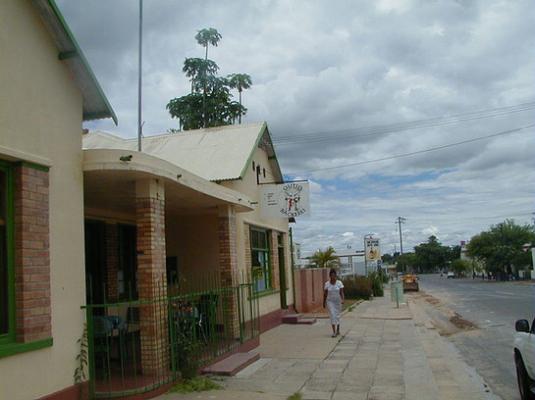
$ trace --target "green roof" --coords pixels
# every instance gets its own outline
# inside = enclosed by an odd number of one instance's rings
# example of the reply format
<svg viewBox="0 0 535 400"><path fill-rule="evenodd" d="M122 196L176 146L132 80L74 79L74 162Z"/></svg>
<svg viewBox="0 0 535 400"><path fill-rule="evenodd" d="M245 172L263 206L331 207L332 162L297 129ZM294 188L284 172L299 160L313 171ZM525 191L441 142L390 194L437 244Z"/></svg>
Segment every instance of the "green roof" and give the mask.
<svg viewBox="0 0 535 400"><path fill-rule="evenodd" d="M34 5L51 35L58 49L58 58L68 67L72 74L74 79L82 94L83 100L83 121L107 118L112 118L116 125L118 121L116 115L93 72L88 62L79 46L54 0L33 0Z"/></svg>

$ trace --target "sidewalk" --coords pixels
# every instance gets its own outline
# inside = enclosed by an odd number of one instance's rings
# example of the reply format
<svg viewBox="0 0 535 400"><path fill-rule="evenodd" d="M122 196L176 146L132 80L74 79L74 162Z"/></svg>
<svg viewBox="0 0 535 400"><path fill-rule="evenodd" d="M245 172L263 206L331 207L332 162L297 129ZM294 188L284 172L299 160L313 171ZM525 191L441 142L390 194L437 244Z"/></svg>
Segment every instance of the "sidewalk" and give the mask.
<svg viewBox="0 0 535 400"><path fill-rule="evenodd" d="M234 377L221 379L224 390L184 395L163 395L161 400L196 399L233 400L257 399L261 400L284 399L297 392L301 393L303 399L330 400L448 400L458 399L469 400L498 399L487 388L477 373L464 363L454 346L437 333L423 310L411 302L396 309L387 290L385 297L362 303L351 312L345 314L342 320L341 338L330 338L329 320L319 320L315 325L282 325L262 335L259 350L262 358Z"/></svg>

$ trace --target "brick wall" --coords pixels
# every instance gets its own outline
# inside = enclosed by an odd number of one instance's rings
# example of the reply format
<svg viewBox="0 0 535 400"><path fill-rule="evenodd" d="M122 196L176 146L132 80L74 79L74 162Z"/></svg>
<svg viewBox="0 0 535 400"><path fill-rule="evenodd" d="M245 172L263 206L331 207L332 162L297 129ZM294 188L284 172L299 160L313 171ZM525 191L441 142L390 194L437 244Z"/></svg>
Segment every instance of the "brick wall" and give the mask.
<svg viewBox="0 0 535 400"><path fill-rule="evenodd" d="M16 338L18 342L28 342L44 339L51 337L50 267L49 234L49 175L47 171L20 164L14 170L15 242L15 281L16 303Z"/></svg>

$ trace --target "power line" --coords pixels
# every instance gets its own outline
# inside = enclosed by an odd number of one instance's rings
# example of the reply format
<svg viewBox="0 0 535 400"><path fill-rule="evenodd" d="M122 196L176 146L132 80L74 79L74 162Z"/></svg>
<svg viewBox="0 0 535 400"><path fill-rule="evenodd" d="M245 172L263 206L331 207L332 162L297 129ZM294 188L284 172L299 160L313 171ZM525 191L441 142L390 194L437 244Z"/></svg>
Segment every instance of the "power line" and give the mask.
<svg viewBox="0 0 535 400"><path fill-rule="evenodd" d="M292 172L291 175L307 174L307 173L331 170L354 166L358 166L372 163L385 161L395 159L408 157L434 151L436 151L461 145L509 134L516 133L535 126L535 124L531 124L526 126L508 130L499 132L494 134L477 137L461 141L424 149L412 152L399 154L382 158L358 162L338 165L336 166L319 168L306 171Z"/></svg>
<svg viewBox="0 0 535 400"><path fill-rule="evenodd" d="M375 125L351 129L328 131L321 131L313 133L287 136L273 137L273 143L278 146L302 143L313 143L336 140L338 141L360 137L373 136L414 129L428 127L436 127L489 118L493 118L531 110L535 108L535 102L528 102L513 106L503 107L490 109L447 116L438 117L384 125Z"/></svg>

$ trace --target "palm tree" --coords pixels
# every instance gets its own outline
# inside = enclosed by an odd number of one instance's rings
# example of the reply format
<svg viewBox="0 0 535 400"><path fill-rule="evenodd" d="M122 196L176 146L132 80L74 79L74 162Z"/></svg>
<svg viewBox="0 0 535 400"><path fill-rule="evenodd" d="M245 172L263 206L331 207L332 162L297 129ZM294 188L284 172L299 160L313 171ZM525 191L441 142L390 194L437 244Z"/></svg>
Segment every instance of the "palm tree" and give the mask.
<svg viewBox="0 0 535 400"><path fill-rule="evenodd" d="M218 42L221 40L222 36L215 28L206 28L199 30L195 38L199 44L205 47L205 62L209 61L208 60L208 46L210 45L217 46ZM203 127L205 128L207 127L206 104L206 85L204 85L203 90ZM205 77L203 77L203 81L205 81Z"/></svg>
<svg viewBox="0 0 535 400"><path fill-rule="evenodd" d="M206 28L198 31L198 32L195 38L199 44L205 47L205 60L207 59L208 53L208 46L211 45L217 47L219 41L221 40L222 36L215 28Z"/></svg>
<svg viewBox="0 0 535 400"><path fill-rule="evenodd" d="M339 266L339 258L335 255L335 251L333 247L329 247L323 251L319 249L312 255L311 259L313 263L315 263L318 268L335 268Z"/></svg>
<svg viewBox="0 0 535 400"><path fill-rule="evenodd" d="M229 84L230 88L236 88L239 93L239 101L240 107L242 104L242 91L251 87L252 83L251 77L247 74L236 73L238 74L232 74L228 76ZM239 124L241 124L241 112L238 118L239 120Z"/></svg>

